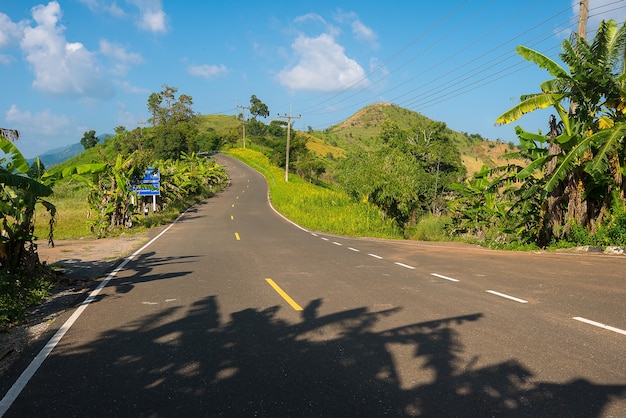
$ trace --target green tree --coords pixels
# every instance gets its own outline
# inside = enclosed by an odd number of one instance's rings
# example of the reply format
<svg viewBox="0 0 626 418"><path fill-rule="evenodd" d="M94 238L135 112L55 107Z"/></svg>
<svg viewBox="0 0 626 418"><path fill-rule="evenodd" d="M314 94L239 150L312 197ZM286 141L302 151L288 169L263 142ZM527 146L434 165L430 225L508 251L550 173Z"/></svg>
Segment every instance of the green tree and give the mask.
<svg viewBox="0 0 626 418"><path fill-rule="evenodd" d="M254 95L252 95L250 99L250 105L249 109L250 113L255 121L258 117L267 118L270 114L267 104L265 104Z"/></svg>
<svg viewBox="0 0 626 418"><path fill-rule="evenodd" d="M193 104L193 97L183 94L179 95L177 99L176 94L178 89L164 84L162 92L151 94L148 99L148 109L152 116L149 121L156 126L166 124L171 122L176 123L188 121L194 118L196 115L192 108Z"/></svg>
<svg viewBox="0 0 626 418"><path fill-rule="evenodd" d="M543 203L541 207L542 215L538 243L543 246L567 233L570 223L580 225L593 231L609 214L616 198L624 202L626 156L624 138L626 134L626 91L623 84L626 79L624 56L626 52L626 26L618 27L615 21L610 20L601 24L592 42L575 34L568 40L563 41L561 59L569 68L564 68L546 56L527 47L520 46L516 49L519 55L545 69L554 77L540 84L541 92L522 96L520 103L499 117L495 123L502 124L511 123L526 113L549 107L555 110L560 120L553 116L549 121L550 131L544 140L549 144L545 153L536 153L537 158L517 175L521 180L532 175L542 179L541 198ZM518 136L530 137L528 133L519 128Z"/></svg>
<svg viewBox="0 0 626 418"><path fill-rule="evenodd" d="M151 94L148 99L148 108L152 115L150 120L154 126L152 131L153 137L151 144L156 157L160 159L178 159L183 152L190 153L198 151L197 139L198 133L196 113L192 110L193 100L191 96L181 94L176 98L177 89L164 84L162 92Z"/></svg>
<svg viewBox="0 0 626 418"><path fill-rule="evenodd" d="M349 151L347 157L338 163L335 177L348 193L356 199L369 201L381 208L386 215L396 220L400 227L406 228L416 222L418 218L429 211L439 214L446 208L445 200L449 197L451 184L458 181L465 173L459 152L449 138L445 123L432 123L420 129L402 130L395 121L388 119L381 124L378 140L381 145L371 150L358 149Z"/></svg>
<svg viewBox="0 0 626 418"><path fill-rule="evenodd" d="M310 182L319 181L320 176L326 171L326 164L323 159L319 157L312 153L308 153L304 156L296 163L296 170L298 175L306 180Z"/></svg>
<svg viewBox="0 0 626 418"><path fill-rule="evenodd" d="M95 147L99 142L99 140L96 136L96 131L94 130L89 130L91 131L84 132L84 134L80 142L82 146L83 146L85 150L88 149Z"/></svg>

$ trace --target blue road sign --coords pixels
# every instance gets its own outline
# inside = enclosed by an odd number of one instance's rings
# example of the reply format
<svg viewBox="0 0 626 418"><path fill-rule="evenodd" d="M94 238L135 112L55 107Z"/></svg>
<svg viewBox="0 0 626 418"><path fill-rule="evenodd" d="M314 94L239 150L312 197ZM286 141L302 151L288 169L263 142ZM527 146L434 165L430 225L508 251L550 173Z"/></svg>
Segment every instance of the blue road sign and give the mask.
<svg viewBox="0 0 626 418"><path fill-rule="evenodd" d="M133 185L133 191L137 192L138 196L160 196L160 173L157 169L151 168L147 168L143 178L140 185Z"/></svg>

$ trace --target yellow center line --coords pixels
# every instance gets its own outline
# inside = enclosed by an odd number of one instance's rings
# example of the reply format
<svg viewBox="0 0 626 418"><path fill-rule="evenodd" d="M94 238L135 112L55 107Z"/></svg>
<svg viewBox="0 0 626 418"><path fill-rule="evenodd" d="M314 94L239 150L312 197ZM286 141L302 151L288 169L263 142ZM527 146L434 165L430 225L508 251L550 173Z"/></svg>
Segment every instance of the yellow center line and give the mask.
<svg viewBox="0 0 626 418"><path fill-rule="evenodd" d="M234 216L232 214L230 217L231 220L234 220Z"/></svg>
<svg viewBox="0 0 626 418"><path fill-rule="evenodd" d="M304 309L299 305L270 278L266 278L266 282L271 285L274 289L294 310L298 311L302 311Z"/></svg>
<svg viewBox="0 0 626 418"><path fill-rule="evenodd" d="M238 240L239 242L240 238L240 237L238 233L236 231L235 234L236 240Z"/></svg>

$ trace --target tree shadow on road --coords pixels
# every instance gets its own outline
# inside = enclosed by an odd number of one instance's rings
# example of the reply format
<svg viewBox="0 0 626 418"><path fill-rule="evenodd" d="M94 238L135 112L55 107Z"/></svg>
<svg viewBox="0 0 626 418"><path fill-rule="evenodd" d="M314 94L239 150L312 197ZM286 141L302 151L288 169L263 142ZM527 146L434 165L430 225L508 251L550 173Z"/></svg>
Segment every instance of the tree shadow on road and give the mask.
<svg viewBox="0 0 626 418"><path fill-rule="evenodd" d="M347 417L417 416L428 417L516 416L535 417L599 417L609 401L626 396L626 385L604 386L580 379L565 383L533 382L531 372L522 364L513 360L483 367L460 359L464 349L458 328L481 319L481 313L412 324L382 331L375 326L382 319L396 314L398 310L372 311L366 308L348 310L324 316L317 314L323 300L314 300L302 311L301 320L293 324L281 318L279 307L240 310L225 318L221 317L217 296L211 296L197 302L187 311L182 307L170 307L146 316L122 329L110 330L93 342L77 348L55 352L47 361L47 368L58 371L59 382L50 382L43 393L32 393L38 385L25 388L36 401L30 405L15 404L7 416L31 416L37 411L39 416L73 416L194 417L198 416L261 417ZM388 348L392 344L405 346L411 349L415 384L407 385L397 362ZM50 408L51 399L56 401L55 408Z"/></svg>

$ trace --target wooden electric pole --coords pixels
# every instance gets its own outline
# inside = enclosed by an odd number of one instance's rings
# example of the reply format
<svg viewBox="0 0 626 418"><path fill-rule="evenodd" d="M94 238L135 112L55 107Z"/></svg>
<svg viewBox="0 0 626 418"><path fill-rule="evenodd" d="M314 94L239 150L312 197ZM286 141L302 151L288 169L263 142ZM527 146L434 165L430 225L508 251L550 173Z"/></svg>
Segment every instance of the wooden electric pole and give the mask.
<svg viewBox="0 0 626 418"><path fill-rule="evenodd" d="M578 30L578 34L580 38L586 38L586 32L589 8L589 0L580 0L579 5L579 13ZM577 104L573 100L570 104L570 114L574 114L576 110ZM575 49L578 51L578 44Z"/></svg>
<svg viewBox="0 0 626 418"><path fill-rule="evenodd" d="M589 10L589 0L580 0L579 7L578 35L582 38L586 38L587 27L587 23Z"/></svg>
<svg viewBox="0 0 626 418"><path fill-rule="evenodd" d="M243 106L238 106L237 104L236 108L241 108L242 110L242 118L243 136L243 146L244 150L246 148L245 133L245 110L248 109L249 109L249 107Z"/></svg>
<svg viewBox="0 0 626 418"><path fill-rule="evenodd" d="M291 113L291 105L290 107L290 111L289 115L282 115L278 114L278 117L281 118L287 119L288 122L287 127L287 137L286 152L285 181L288 182L289 161L290 143L290 133L291 119L297 119L301 118L301 115L296 116L292 116Z"/></svg>

